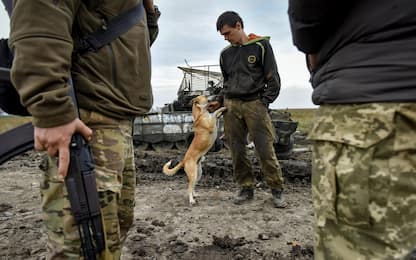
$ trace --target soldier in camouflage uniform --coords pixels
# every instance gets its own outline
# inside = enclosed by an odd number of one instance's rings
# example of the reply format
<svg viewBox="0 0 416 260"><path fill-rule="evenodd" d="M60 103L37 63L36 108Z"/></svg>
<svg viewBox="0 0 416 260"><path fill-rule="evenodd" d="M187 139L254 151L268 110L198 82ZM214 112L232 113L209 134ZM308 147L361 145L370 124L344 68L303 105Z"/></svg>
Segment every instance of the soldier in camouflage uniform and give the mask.
<svg viewBox="0 0 416 260"><path fill-rule="evenodd" d="M311 72L311 82L314 89L312 98L315 104L320 105L308 138L314 140L312 161L313 165L312 186L315 221L314 237L315 241L315 259L408 259L416 246L416 78L415 74L416 68L416 7L412 0L405 0L396 2L371 0L334 3L324 0L310 2L291 0L289 4L289 15L294 43L299 49L307 54L308 66Z"/></svg>
<svg viewBox="0 0 416 260"><path fill-rule="evenodd" d="M11 23L10 45L15 55L12 71L12 81L19 93L23 104L32 115L35 128L35 149L47 151L48 156L42 165L44 172L41 184L42 206L44 221L48 234L48 259L78 259L82 257L78 228L71 213L67 192L63 179L66 175L69 159L69 141L75 132L82 134L90 142L94 159L96 179L105 231L106 247L105 253L99 256L103 259L119 259L123 242L129 229L133 223L134 197L136 183L132 135L132 124L134 117L144 114L151 108L153 100L150 82L150 46L157 34L157 21L158 15L153 8L153 0L101 1L80 1L21 0L15 1ZM80 53L76 51L82 37L104 27L107 21L138 4L144 5L146 13L137 24L109 44L94 52ZM72 100L68 94L68 80L72 76L80 110L80 119L77 118Z"/></svg>

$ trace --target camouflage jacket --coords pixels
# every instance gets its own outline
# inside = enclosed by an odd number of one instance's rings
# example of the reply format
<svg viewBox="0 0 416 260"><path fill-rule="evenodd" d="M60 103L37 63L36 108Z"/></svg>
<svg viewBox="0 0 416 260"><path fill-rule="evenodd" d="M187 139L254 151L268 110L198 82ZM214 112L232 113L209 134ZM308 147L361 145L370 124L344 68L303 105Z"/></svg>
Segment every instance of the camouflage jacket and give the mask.
<svg viewBox="0 0 416 260"><path fill-rule="evenodd" d="M12 81L20 94L22 102L33 116L35 125L41 127L52 127L72 121L76 117L71 99L68 94L68 78L72 75L79 106L87 110L95 111L112 118L127 119L145 113L151 108L153 100L150 82L151 71L150 66L149 34L146 23L146 14L139 23L111 43L95 52L88 52L81 55L74 52L82 36L89 34L106 25L106 21L142 2L137 0L115 1L101 1L93 0L89 1L71 0L65 1L53 0L15 0L11 23L10 45L15 55L12 71Z"/></svg>

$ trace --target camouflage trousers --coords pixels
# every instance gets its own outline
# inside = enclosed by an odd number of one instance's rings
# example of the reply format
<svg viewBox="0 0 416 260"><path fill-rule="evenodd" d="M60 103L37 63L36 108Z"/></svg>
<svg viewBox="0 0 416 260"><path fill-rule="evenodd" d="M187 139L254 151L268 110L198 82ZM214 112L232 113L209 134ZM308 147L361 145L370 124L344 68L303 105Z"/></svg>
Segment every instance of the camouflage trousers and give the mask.
<svg viewBox="0 0 416 260"><path fill-rule="evenodd" d="M134 200L136 181L134 162L134 155L132 139L132 122L125 120L115 120L96 113L81 110L81 118L93 131L93 138L91 143L95 166L95 172L105 232L106 244L106 253L100 256L100 259L120 259L122 243L132 223L135 204ZM64 183L57 178L57 157L48 157L42 168L44 172L41 187L43 218L48 234L48 259L82 259L78 229L71 214L67 191Z"/></svg>
<svg viewBox="0 0 416 260"><path fill-rule="evenodd" d="M315 214L315 228L314 232L315 248L315 259L406 259L416 246L416 103L373 103L354 105L324 105L319 108L309 138L316 141L313 147L313 172L312 181L313 203Z"/></svg>
<svg viewBox="0 0 416 260"><path fill-rule="evenodd" d="M247 151L246 147L247 141L248 132L254 143L257 154L260 160L261 167L266 183L273 189L283 189L283 180L281 168L276 156L273 144L274 142L276 133L266 106L258 99L251 101L243 101L236 99L225 99L224 104L227 109L224 115L224 128L227 141L230 147L232 158L233 169L235 181L242 187L246 187L253 188L254 184L254 177L251 162L247 155Z"/></svg>

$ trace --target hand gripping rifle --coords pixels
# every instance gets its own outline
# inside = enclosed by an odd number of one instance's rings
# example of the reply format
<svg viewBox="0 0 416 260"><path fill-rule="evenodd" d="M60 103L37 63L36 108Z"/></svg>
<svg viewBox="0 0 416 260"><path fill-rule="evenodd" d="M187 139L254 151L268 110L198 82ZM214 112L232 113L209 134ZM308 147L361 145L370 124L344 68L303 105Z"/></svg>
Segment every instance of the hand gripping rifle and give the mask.
<svg viewBox="0 0 416 260"><path fill-rule="evenodd" d="M94 171L94 164L90 145L84 139L80 134L77 133L72 136L70 144L70 161L67 175L65 178L65 182L71 207L71 211L78 226L79 234L81 242L82 253L85 259L96 259L96 256L105 250L105 239L99 200ZM0 165L15 156L28 150L33 149L33 127L30 122L1 134L0 135L0 140L2 144L0 148ZM0 81L6 81L9 77L7 74L8 70L1 68ZM71 95L76 107L76 100L73 93L72 83L70 80L71 88Z"/></svg>

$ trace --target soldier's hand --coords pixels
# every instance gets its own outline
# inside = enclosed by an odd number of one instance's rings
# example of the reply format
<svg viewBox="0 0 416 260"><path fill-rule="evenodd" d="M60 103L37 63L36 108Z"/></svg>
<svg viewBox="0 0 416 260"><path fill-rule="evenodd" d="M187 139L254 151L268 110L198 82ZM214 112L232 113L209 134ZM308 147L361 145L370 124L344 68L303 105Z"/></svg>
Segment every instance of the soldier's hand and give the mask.
<svg viewBox="0 0 416 260"><path fill-rule="evenodd" d="M221 107L221 103L217 101L215 101L208 103L208 105L207 110L211 113L215 111L216 110Z"/></svg>
<svg viewBox="0 0 416 260"><path fill-rule="evenodd" d="M146 11L146 12L153 13L155 12L153 0L144 0L143 3L144 7Z"/></svg>
<svg viewBox="0 0 416 260"><path fill-rule="evenodd" d="M92 130L85 125L80 119L77 118L67 124L49 128L34 127L34 146L36 150L41 151L47 151L48 155L53 156L57 155L59 158L58 174L63 180L67 173L68 168L70 159L69 147L71 140L73 134L77 132L81 134L87 141L91 140L92 134Z"/></svg>
<svg viewBox="0 0 416 260"><path fill-rule="evenodd" d="M307 63L309 71L311 72L315 70L317 66L317 55L315 54L308 54L307 57L308 65Z"/></svg>

